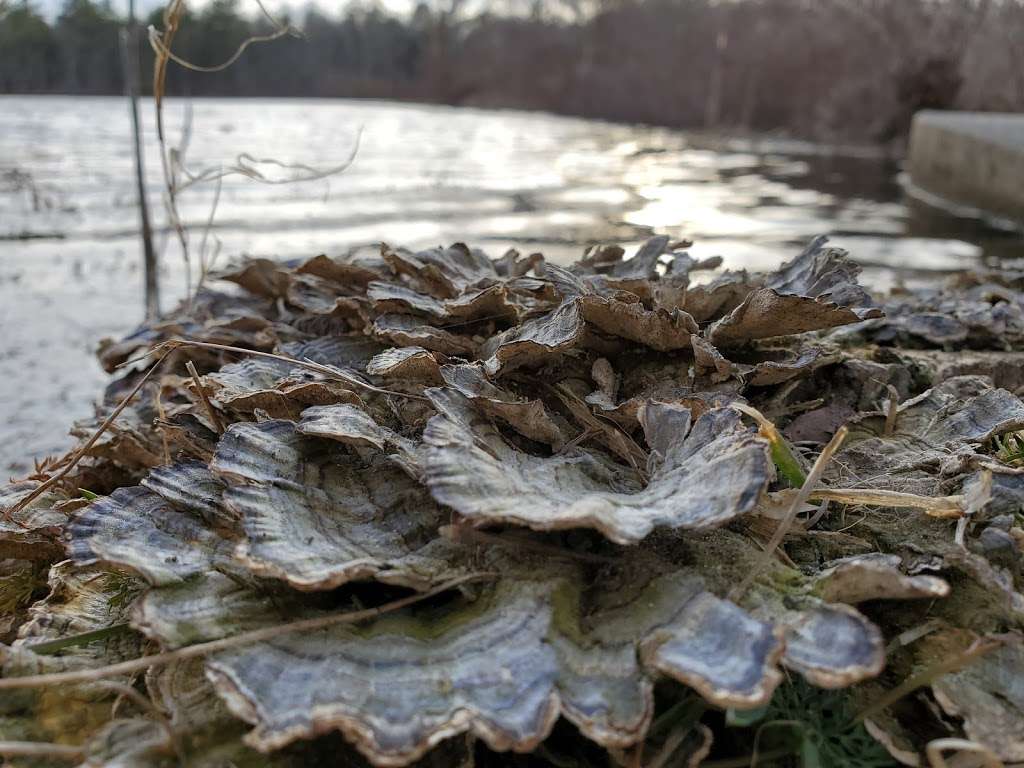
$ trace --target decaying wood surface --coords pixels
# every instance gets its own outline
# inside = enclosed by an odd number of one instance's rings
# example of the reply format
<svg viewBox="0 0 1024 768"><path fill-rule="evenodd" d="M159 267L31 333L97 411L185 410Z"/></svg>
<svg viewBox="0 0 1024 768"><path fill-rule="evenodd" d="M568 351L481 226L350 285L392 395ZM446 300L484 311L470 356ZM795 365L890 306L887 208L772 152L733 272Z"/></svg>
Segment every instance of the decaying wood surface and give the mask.
<svg viewBox="0 0 1024 768"><path fill-rule="evenodd" d="M665 237L655 237L628 260L616 246L596 247L567 269L512 252L497 260L460 244L416 253L386 247L374 258L315 258L295 266L255 259L230 270L183 309L101 349L100 359L114 377L92 422L74 425L81 447L0 490L0 754L27 764L149 765L527 765L509 753L534 753L532 765L692 765L751 753L796 754L810 738L822 765L926 764L949 749L1006 763L1024 761L1024 602L1021 563L1024 474L1014 453L1024 421L1024 275L965 273L941 289L874 298L858 285L855 265L821 238L774 273L713 272ZM797 717L800 737L758 745L758 723Z"/></svg>

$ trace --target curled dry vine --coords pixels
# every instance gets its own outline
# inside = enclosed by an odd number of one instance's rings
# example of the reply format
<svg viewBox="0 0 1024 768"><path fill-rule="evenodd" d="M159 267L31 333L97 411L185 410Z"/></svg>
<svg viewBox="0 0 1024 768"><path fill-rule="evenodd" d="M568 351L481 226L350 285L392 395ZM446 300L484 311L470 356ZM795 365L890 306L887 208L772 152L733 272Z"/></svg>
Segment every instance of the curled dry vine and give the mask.
<svg viewBox="0 0 1024 768"><path fill-rule="evenodd" d="M247 37L226 60L218 64L204 65L189 61L173 52L174 42L185 16L185 0L170 0L163 11L163 31L152 25L148 28L148 39L154 54L153 91L158 143L164 182L163 197L169 224L176 236L181 252L185 270L186 299L189 304L205 283L219 250L219 246L212 257L208 255L207 241L212 229L221 193L221 182L227 177L240 176L262 184L289 184L322 180L341 173L351 165L358 151L361 135L358 130L349 155L339 163L326 168L316 168L303 163L291 163L268 157L257 157L247 152L238 152L233 162L195 171L188 169L185 159L190 128L186 127L178 147L169 146L164 116L164 108L167 96L167 71L171 62L189 70L204 73L222 72L236 62L252 44L272 42L286 36L302 37L300 30L275 18L259 0L255 0L262 14L271 24L271 33ZM205 223L199 255L198 274L193 285L193 258L187 224L182 219L179 207L179 197L190 187L216 181L210 213ZM268 166L291 172L285 179L269 176L260 166Z"/></svg>

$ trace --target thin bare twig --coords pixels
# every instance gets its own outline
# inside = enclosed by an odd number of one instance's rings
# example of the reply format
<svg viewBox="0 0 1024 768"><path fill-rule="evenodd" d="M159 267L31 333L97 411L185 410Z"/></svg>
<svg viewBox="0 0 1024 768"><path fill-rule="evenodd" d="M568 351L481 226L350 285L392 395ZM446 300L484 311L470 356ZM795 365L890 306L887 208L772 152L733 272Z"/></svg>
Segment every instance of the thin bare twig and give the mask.
<svg viewBox="0 0 1024 768"><path fill-rule="evenodd" d="M317 363L309 359L300 359L280 354L265 352L227 345L183 339L172 339L159 344L139 358L134 358L122 364L127 365L166 349L165 354L175 349L192 347L203 349L231 352L284 362L319 373L326 377L342 381L347 384L380 394L388 395L424 401L429 400L424 396L380 388L351 375L338 368Z"/></svg>
<svg viewBox="0 0 1024 768"><path fill-rule="evenodd" d="M85 747L39 742L15 741L0 741L0 756L7 757L30 757L51 758L72 761L78 761L85 756Z"/></svg>
<svg viewBox="0 0 1024 768"><path fill-rule="evenodd" d="M348 156L340 164L324 169L318 169L302 163L286 163L274 158L257 158L247 153L237 154L235 160L235 165L226 167L209 168L194 174L183 166L179 166L187 181L176 188L180 192L195 184L235 175L240 175L263 184L278 185L321 180L340 173L347 169L355 159L361 142L362 127L356 133L356 139ZM258 169L257 165L269 165L292 171L301 171L305 174L281 179L267 177Z"/></svg>
<svg viewBox="0 0 1024 768"><path fill-rule="evenodd" d="M164 201L170 225L174 230L181 247L185 267L186 299L190 308L191 263L188 246L188 235L181 221L177 208L177 156L172 148L168 151L163 116L163 107L166 85L166 75L169 58L158 51L154 56L153 89L157 134L164 180ZM164 30L162 34L160 49L169 51L185 11L184 0L169 0L163 14ZM190 118L183 132L181 153L183 153L188 140ZM150 25L149 36L151 44L154 38L154 28Z"/></svg>
<svg viewBox="0 0 1024 768"><path fill-rule="evenodd" d="M12 507L8 513L8 518L24 509L47 490L67 476L126 407L152 376L161 366L166 357L174 348L170 348L162 355L124 398L90 438L74 455L68 463L62 470L42 483L27 496Z"/></svg>
<svg viewBox="0 0 1024 768"><path fill-rule="evenodd" d="M222 63L210 66L195 64L174 53L172 46L185 12L184 0L169 0L163 15L163 32L152 25L148 27L148 38L154 53L153 91L156 115L157 135L164 178L164 200L170 226L179 242L185 267L186 305L190 312L194 295L198 293L208 275L209 264L206 258L206 244L218 204L222 179L232 175L241 175L264 184L281 184L324 179L342 172L350 166L358 151L362 130L357 135L351 153L340 165L325 169L318 169L302 164L291 164L270 158L258 158L246 153L237 154L234 166L209 168L194 173L186 167L184 158L188 139L187 125L179 148L168 148L163 117L163 105L166 92L166 75L168 64L172 61L185 69L207 73L220 72L232 66L251 44L272 41L287 35L303 37L299 30L275 18L260 0L255 0L261 12L274 28L270 33L251 36L243 41L229 58ZM212 208L206 223L199 254L199 275L194 286L192 280L192 260L188 232L178 210L178 198L190 186L215 180L218 184ZM257 166L262 164L300 172L289 179L269 179Z"/></svg>
<svg viewBox="0 0 1024 768"><path fill-rule="evenodd" d="M811 529L827 514L829 502L828 500L823 500L820 505L818 510L806 521L805 526L807 530Z"/></svg>
<svg viewBox="0 0 1024 768"><path fill-rule="evenodd" d="M150 715L164 730L178 758L184 764L185 754L184 747L182 743L165 714L148 698L143 696L140 692L130 685L116 681L104 680L97 684L119 694L119 702L121 697L129 699L144 712Z"/></svg>
<svg viewBox="0 0 1024 768"><path fill-rule="evenodd" d="M203 231L203 235L200 244L199 256L200 266L200 274L195 287L194 293L198 294L205 282L208 276L212 261L207 259L207 244L209 236L218 207L224 178L222 175L218 175L212 204L210 213Z"/></svg>

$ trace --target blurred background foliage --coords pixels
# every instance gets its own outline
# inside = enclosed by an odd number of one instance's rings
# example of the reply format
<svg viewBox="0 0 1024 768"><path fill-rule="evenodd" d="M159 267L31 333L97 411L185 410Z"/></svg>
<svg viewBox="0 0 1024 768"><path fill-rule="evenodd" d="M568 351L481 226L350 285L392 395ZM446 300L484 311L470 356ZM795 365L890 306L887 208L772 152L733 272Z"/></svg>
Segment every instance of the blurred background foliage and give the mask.
<svg viewBox="0 0 1024 768"><path fill-rule="evenodd" d="M419 3L411 14L394 14L381 5L363 0L342 5L337 14L310 5L300 18L286 19L305 34L249 48L238 63L214 75L172 68L167 91L178 96L274 96L384 98L446 104L536 109L595 118L681 127L781 133L823 140L890 142L905 136L912 113L921 107L1024 112L1024 0L516 0L440 0ZM124 91L118 39L123 20L108 3L68 0L51 22L28 0L0 0L0 93L114 94ZM177 54L199 65L220 64L247 36L272 32L272 24L251 4L240 5L238 0L214 0L189 11L174 45ZM143 84L148 88L153 55L142 35ZM159 10L142 22L163 27Z"/></svg>

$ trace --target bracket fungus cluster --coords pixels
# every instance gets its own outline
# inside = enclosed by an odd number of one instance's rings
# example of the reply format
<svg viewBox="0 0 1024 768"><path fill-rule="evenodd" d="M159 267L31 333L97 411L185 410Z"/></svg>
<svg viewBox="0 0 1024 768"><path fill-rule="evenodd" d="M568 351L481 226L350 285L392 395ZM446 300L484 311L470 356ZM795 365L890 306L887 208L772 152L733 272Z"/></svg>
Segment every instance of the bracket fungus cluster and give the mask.
<svg viewBox="0 0 1024 768"><path fill-rule="evenodd" d="M952 738L995 761L1024 761L1024 598L1020 593L1024 478L1006 447L1024 426L1024 351L1021 285L985 283L877 302L858 283L855 265L821 238L772 274L714 273L718 261L697 261L666 237L654 237L629 259L618 246L594 247L568 268L511 252L498 261L460 244L416 253L384 247L378 257L316 258L297 265L254 259L221 276L237 285L203 292L186 307L99 352L114 379L75 452L0 490L0 665L0 741L30 764L155 765L699 765L706 757L732 759L757 747L756 723L801 710L795 731L775 738L776 755L802 755L799 739L812 740L820 765L925 765L935 739ZM825 729L823 710L849 715ZM951 342L970 342L970 355L949 351Z"/></svg>

